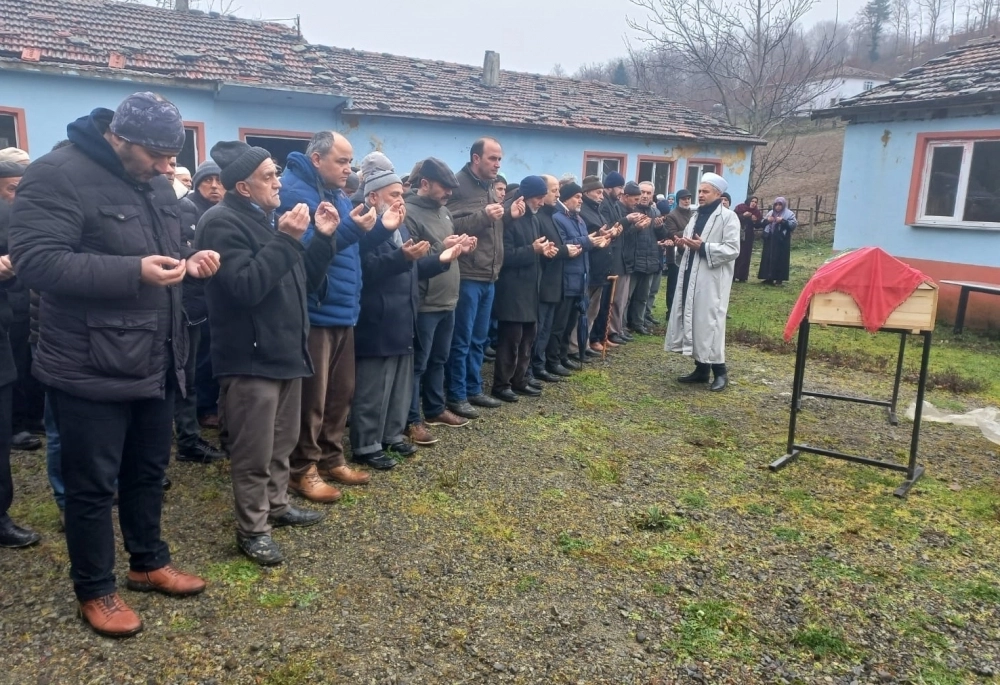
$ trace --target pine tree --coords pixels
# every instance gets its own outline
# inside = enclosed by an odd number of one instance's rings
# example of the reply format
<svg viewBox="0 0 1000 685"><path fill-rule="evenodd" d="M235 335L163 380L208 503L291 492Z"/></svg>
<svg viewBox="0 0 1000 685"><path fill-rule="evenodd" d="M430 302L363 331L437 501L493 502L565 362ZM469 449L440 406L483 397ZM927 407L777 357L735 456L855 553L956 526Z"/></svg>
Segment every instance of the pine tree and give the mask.
<svg viewBox="0 0 1000 685"><path fill-rule="evenodd" d="M614 70L611 81L614 85L629 86L629 81L628 74L624 60L619 60L619 61Z"/></svg>
<svg viewBox="0 0 1000 685"><path fill-rule="evenodd" d="M869 40L869 58L872 63L877 62L880 56L879 50L885 22L889 20L891 12L890 0L870 0L863 9L861 13Z"/></svg>

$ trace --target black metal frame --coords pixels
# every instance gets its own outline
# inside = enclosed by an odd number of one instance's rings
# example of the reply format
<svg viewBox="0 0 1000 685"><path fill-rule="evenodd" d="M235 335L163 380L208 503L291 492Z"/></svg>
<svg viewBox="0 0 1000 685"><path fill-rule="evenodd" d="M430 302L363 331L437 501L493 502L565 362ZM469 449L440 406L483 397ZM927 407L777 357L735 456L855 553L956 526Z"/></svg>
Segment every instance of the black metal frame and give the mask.
<svg viewBox="0 0 1000 685"><path fill-rule="evenodd" d="M803 387L810 329L809 319L804 319L800 325L797 344L786 454L769 465L770 471L777 471L796 460L801 453L805 452L905 473L907 478L894 493L897 497L904 497L924 473L924 467L916 464L921 420L932 335L931 331L918 332L924 339L909 457L907 465L882 461L796 443L795 439L797 414L802 408L802 397L806 396L888 407L888 421L893 425L898 425L897 408L907 336L914 331L897 329L882 329L882 332L900 333L901 338L891 401L885 401L807 391Z"/></svg>

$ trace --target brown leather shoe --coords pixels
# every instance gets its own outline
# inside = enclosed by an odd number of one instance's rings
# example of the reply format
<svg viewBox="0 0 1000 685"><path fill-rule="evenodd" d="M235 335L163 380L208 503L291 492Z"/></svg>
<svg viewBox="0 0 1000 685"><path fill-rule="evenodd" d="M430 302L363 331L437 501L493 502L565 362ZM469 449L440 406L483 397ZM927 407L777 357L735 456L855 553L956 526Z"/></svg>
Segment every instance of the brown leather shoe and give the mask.
<svg viewBox="0 0 1000 685"><path fill-rule="evenodd" d="M117 592L81 603L79 610L79 614L90 627L97 633L104 636L116 638L121 638L133 636L142 630L143 626L141 619L120 597Z"/></svg>
<svg viewBox="0 0 1000 685"><path fill-rule="evenodd" d="M289 483L289 488L302 497L311 501L321 503L330 503L341 499L341 491L327 484L320 476L316 464L310 466L307 472L299 479L292 478Z"/></svg>
<svg viewBox="0 0 1000 685"><path fill-rule="evenodd" d="M346 485L362 485L370 482L371 476L369 473L352 469L346 464L336 467L325 469L320 469L319 473L321 477L327 480L331 480Z"/></svg>
<svg viewBox="0 0 1000 685"><path fill-rule="evenodd" d="M450 427L458 427L465 426L469 421L467 418L459 416L446 408L441 414L435 417L427 417L424 422L428 425L440 425Z"/></svg>
<svg viewBox="0 0 1000 685"><path fill-rule="evenodd" d="M131 591L146 592L156 591L169 596L181 597L199 594L205 589L206 583L202 578L178 570L171 565L167 565L153 571L145 572L130 570L127 576L127 586Z"/></svg>
<svg viewBox="0 0 1000 685"><path fill-rule="evenodd" d="M412 423L405 433L413 444L425 446L432 445L438 442L438 439L433 436L423 422Z"/></svg>

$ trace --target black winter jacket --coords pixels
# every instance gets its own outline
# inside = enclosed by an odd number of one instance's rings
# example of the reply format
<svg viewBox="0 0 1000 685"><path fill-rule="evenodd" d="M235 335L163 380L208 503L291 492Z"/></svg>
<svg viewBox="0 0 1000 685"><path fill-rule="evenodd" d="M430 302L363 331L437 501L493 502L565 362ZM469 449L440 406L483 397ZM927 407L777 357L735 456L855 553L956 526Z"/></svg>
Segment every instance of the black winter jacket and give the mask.
<svg viewBox="0 0 1000 685"><path fill-rule="evenodd" d="M414 329L419 307L419 281L433 278L451 268L451 263L440 263L439 253L428 255L414 262L407 259L399 246L411 238L407 226L403 225L397 229L399 244L392 239L374 245L361 243L362 286L359 317L354 332L356 357L389 357L413 354Z"/></svg>
<svg viewBox="0 0 1000 685"><path fill-rule="evenodd" d="M0 388L16 381L17 373L8 336L8 330L12 320L12 314L7 298L7 288L15 282L17 278L6 281L0 281ZM4 202L0 200L0 254L8 254L8 239L10 212L10 207Z"/></svg>
<svg viewBox="0 0 1000 685"><path fill-rule="evenodd" d="M209 314L212 368L215 376L251 376L279 380L288 380L312 375L313 369L307 346L309 323L306 299L308 294L325 288L327 268L335 255L334 238L318 235L306 246L300 241L276 229L273 215L268 215L235 191L228 191L221 202L203 215L196 230L196 248L214 250L220 254L220 269L205 287Z"/></svg>
<svg viewBox="0 0 1000 685"><path fill-rule="evenodd" d="M609 247L611 267L609 275L622 276L629 272L625 271L624 253L626 246L626 235L624 231L613 239ZM618 223L622 224L624 230L626 225L624 208L620 200L614 200L606 196L599 206L599 213L609 228ZM629 248L634 252L634 247ZM628 245L632 245L631 239Z"/></svg>
<svg viewBox="0 0 1000 685"><path fill-rule="evenodd" d="M539 297L539 280L541 271L538 256L534 251L532 243L540 237L539 213L533 213L527 208L526 213L518 219L508 218L504 226L504 261L496 287L493 309L493 315L498 321L528 323L536 322Z"/></svg>
<svg viewBox="0 0 1000 685"><path fill-rule="evenodd" d="M540 302L549 303L557 303L561 301L563 294L563 273L566 262L569 258L568 248L562 239L554 220L556 207L543 205L536 216L539 224L540 234L556 245L559 250L556 256L552 258L545 258L541 259Z"/></svg>
<svg viewBox="0 0 1000 685"><path fill-rule="evenodd" d="M164 397L167 382L175 383L183 394L185 386L183 367L188 353L179 288L147 285L140 280L142 258L156 254L181 259L192 252L181 244L179 209L170 181L156 176L148 183L139 183L128 177L119 158L104 136L114 112L100 108L68 125L68 137L72 144L49 153L30 164L21 181L11 215L10 252L21 283L41 292L38 345L33 374L45 384L77 396L98 401L127 401Z"/></svg>
<svg viewBox="0 0 1000 685"><path fill-rule="evenodd" d="M602 287L607 284L607 278L612 268L612 249L609 245L603 248L594 248L589 254L590 268L589 283L590 287ZM600 213L600 203L594 201L586 196L584 196L580 214L584 221L588 234L598 231L608 223Z"/></svg>
<svg viewBox="0 0 1000 685"><path fill-rule="evenodd" d="M635 210L651 218L651 223L646 229L635 229L635 258L634 273L653 274L661 271L661 261L660 257L661 249L657 243L656 228L663 225L663 220L658 209L652 205L646 206L638 205Z"/></svg>
<svg viewBox="0 0 1000 685"><path fill-rule="evenodd" d="M182 241L187 245L193 248L195 241L197 224L201 217L215 205L203 197L196 190L179 200L182 223ZM200 279L190 276L186 276L182 284L182 299L187 322L191 325L196 325L205 321L208 316L207 302L205 296L205 279Z"/></svg>

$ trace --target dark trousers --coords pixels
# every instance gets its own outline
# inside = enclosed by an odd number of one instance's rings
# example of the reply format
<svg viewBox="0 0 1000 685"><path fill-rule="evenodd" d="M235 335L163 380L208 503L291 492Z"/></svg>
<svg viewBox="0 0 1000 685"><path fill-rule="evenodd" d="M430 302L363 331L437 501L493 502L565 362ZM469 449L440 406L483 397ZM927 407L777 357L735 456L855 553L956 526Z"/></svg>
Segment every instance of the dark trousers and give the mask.
<svg viewBox="0 0 1000 685"><path fill-rule="evenodd" d="M30 332L30 323L26 320L13 322L9 329L9 337L18 377L13 386L13 396L12 435L28 430L41 428L44 414L44 387L31 373L32 359L32 350L29 342Z"/></svg>
<svg viewBox="0 0 1000 685"><path fill-rule="evenodd" d="M540 302L538 308L538 317L535 340L533 346L531 361L531 367L536 371L543 371L547 365L546 352L547 345L552 332L554 319L559 303ZM554 359L553 364L559 361Z"/></svg>
<svg viewBox="0 0 1000 685"><path fill-rule="evenodd" d="M645 318L648 298L653 274L635 272L631 275L630 284L630 297L626 317L627 327L631 329L645 328Z"/></svg>
<svg viewBox="0 0 1000 685"><path fill-rule="evenodd" d="M13 501L13 485L10 462L10 455L12 443L12 400L14 383L12 382L0 387L0 521L5 521L8 515L8 511Z"/></svg>
<svg viewBox="0 0 1000 685"><path fill-rule="evenodd" d="M575 334L577 322L579 317L579 294L568 297L564 297L557 306L552 326L552 331L547 344L545 356L548 364L553 366L568 358L569 337Z"/></svg>
<svg viewBox="0 0 1000 685"><path fill-rule="evenodd" d="M445 406L445 370L449 354L455 322L455 311L443 312L427 312L418 314L415 333L414 376L413 395L408 418L408 424L421 422L420 406L422 397L424 417L436 417L443 413Z"/></svg>
<svg viewBox="0 0 1000 685"><path fill-rule="evenodd" d="M590 341L593 343L603 341L607 332L608 320L611 301L611 283L609 282L603 286L600 304L598 312L591 327Z"/></svg>
<svg viewBox="0 0 1000 685"><path fill-rule="evenodd" d="M197 348L196 374L197 413L199 417L204 416L218 414L219 410L218 405L220 393L220 382L214 378L210 354L211 340L209 322L206 321L198 325L200 336L199 344ZM189 348L192 354L195 348Z"/></svg>
<svg viewBox="0 0 1000 685"><path fill-rule="evenodd" d="M493 391L498 392L513 387L523 389L526 384L526 374L531 361L537 325L534 323L498 321L498 344L494 372Z"/></svg>
<svg viewBox="0 0 1000 685"><path fill-rule="evenodd" d="M679 266L672 262L668 262L666 269L667 280L666 295L666 304L668 313L673 306L674 297L678 281L679 271Z"/></svg>
<svg viewBox="0 0 1000 685"><path fill-rule="evenodd" d="M170 458L174 388L168 384L165 398L119 402L100 402L53 390L50 396L62 443L62 475L65 487L66 538L75 593L81 602L114 593L116 587L114 574L115 546L112 509L117 479L119 521L131 570L152 571L171 563L169 549L161 537L160 523L163 493L163 477Z"/></svg>
<svg viewBox="0 0 1000 685"><path fill-rule="evenodd" d="M177 446L181 449L190 449L196 447L200 434L200 426L198 422L196 381L197 365L197 352L200 339L200 326L187 326L189 356L185 364L186 388L186 397L182 397L180 393L176 393L174 400L174 418Z"/></svg>
<svg viewBox="0 0 1000 685"><path fill-rule="evenodd" d="M646 307L645 316L645 320L648 325L653 319L653 311L655 304L655 298L659 291L662 277L660 271L658 271L651 275L649 290Z"/></svg>

